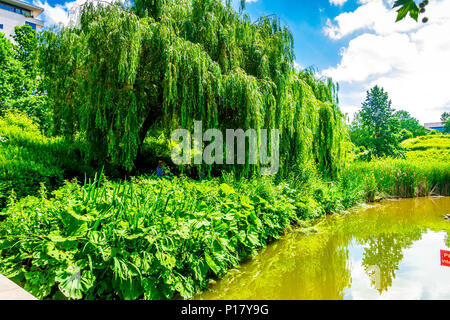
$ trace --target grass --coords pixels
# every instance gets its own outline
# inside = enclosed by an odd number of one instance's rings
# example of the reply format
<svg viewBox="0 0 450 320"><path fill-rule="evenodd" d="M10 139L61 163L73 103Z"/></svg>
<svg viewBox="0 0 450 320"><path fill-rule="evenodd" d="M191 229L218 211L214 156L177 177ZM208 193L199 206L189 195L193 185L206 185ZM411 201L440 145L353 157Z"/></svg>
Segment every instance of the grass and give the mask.
<svg viewBox="0 0 450 320"><path fill-rule="evenodd" d="M442 162L450 162L450 135L440 134L442 135L430 135L409 139L403 142L402 145L409 150L406 154L406 159L411 161Z"/></svg>
<svg viewBox="0 0 450 320"><path fill-rule="evenodd" d="M386 159L384 160L377 160L370 162L357 162L347 167L342 174L342 181L355 181L364 188L366 195L366 201L374 200L376 195L383 197L395 197L406 198L426 196L432 193L443 195L450 195L450 162L429 162L405 160Z"/></svg>

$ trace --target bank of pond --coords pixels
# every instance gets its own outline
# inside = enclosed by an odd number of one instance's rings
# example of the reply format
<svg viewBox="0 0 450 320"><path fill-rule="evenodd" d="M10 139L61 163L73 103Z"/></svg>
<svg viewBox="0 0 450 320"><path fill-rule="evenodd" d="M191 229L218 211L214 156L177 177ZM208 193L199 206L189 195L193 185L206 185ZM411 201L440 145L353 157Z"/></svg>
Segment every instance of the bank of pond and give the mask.
<svg viewBox="0 0 450 320"><path fill-rule="evenodd" d="M361 203L391 196L413 197L431 194L449 195L450 177L449 163L421 164L395 160L384 160L378 162L354 164L343 171L337 181L325 181L312 171L304 169L281 181L270 178L236 180L231 174L212 180L197 181L184 177L176 177L171 180L141 177L122 182L109 181L101 175L91 182L66 181L61 188L49 193L43 184L37 195L19 199L13 194L8 197L7 206L0 214L0 273L14 280L39 299L190 299L209 287L210 283L224 277L229 270L236 269L245 261L257 256L260 249L284 243L276 241L293 230L314 231L317 218L345 210ZM332 259L344 259L343 252L336 252L326 246L326 242L339 240L334 234L321 233L311 240L311 245ZM390 220L394 228L400 228L407 217L399 213ZM328 275L326 264L322 270L312 265L307 267ZM362 222L358 228L372 228L377 226ZM299 251L305 250L305 255L312 246L299 246ZM274 279L283 275L274 268ZM352 238L351 232L343 231L348 240ZM345 279L334 279L342 282L339 287L345 286ZM338 233L340 225L332 226ZM442 216L442 226L447 223Z"/></svg>

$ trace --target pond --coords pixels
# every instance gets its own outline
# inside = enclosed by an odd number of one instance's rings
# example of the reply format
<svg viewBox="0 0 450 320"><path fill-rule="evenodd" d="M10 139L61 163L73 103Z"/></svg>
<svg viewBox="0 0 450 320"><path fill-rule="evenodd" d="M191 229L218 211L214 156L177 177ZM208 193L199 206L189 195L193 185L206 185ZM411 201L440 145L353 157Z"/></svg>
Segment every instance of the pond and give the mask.
<svg viewBox="0 0 450 320"><path fill-rule="evenodd" d="M422 198L387 201L320 219L315 224L316 233L308 234L301 230L291 232L262 251L255 258L229 273L208 290L196 297L196 299L276 300L319 299L333 300L344 299L450 299L450 267L441 265L441 250L450 251L450 222L445 220L444 216L450 213L450 196L440 198Z"/></svg>

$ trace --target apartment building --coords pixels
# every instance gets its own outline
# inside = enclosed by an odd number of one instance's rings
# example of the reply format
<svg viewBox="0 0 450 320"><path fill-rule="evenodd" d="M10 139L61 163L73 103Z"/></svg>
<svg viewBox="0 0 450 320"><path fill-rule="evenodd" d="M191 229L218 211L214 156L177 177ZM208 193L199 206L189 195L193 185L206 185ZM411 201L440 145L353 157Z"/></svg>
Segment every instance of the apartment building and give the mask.
<svg viewBox="0 0 450 320"><path fill-rule="evenodd" d="M11 40L14 33L15 26L30 25L33 29L37 30L41 29L44 25L43 21L36 18L44 11L43 9L20 0L0 0L0 32L4 33Z"/></svg>

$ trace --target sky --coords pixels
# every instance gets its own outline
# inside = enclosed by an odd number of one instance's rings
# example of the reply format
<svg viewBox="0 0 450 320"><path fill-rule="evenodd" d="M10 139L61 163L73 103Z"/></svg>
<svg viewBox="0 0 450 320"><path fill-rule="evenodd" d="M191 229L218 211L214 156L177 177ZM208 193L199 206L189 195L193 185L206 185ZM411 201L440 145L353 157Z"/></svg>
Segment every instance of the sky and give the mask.
<svg viewBox="0 0 450 320"><path fill-rule="evenodd" d="M388 93L394 109L407 111L422 123L440 121L440 117L443 112L450 112L450 23L450 0L430 0L425 13L430 22L424 24L408 18L395 24L396 12L392 8L393 0L246 0L246 11L253 21L261 16L275 14L280 18L281 22L289 27L294 37L295 63L298 68L315 67L318 77L330 77L340 85L340 109L351 117L359 110L368 90L375 85L382 86ZM49 26L60 23L65 24L69 22L68 13L87 0L66 1L62 0L28 0L46 10L40 17Z"/></svg>

